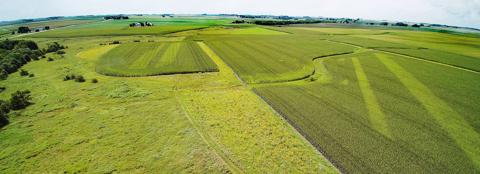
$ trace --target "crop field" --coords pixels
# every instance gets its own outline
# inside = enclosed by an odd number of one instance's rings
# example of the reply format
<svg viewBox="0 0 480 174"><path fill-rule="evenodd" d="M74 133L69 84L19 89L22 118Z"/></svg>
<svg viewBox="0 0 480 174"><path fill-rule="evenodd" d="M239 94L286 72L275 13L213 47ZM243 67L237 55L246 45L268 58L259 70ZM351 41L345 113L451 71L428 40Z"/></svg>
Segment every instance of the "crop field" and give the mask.
<svg viewBox="0 0 480 174"><path fill-rule="evenodd" d="M475 105L480 102L476 94L480 94L478 75L470 72L376 52L367 52L352 55L340 56L322 61L329 73L319 75L332 76L329 84L315 83L303 85L283 85L255 88L261 96L288 120L341 169L350 173L387 173L391 172L410 173L426 172L431 173L473 173L478 170L479 149L480 137L478 133L480 126L477 114L480 110Z"/></svg>
<svg viewBox="0 0 480 174"><path fill-rule="evenodd" d="M260 27L245 27L241 28L227 27L224 27L220 28L209 28L198 32L198 34L211 35L285 35L289 33L287 33L281 32L264 28Z"/></svg>
<svg viewBox="0 0 480 174"><path fill-rule="evenodd" d="M208 72L218 71L215 64L210 59L198 46L195 42L186 41L184 42L178 42L130 43L122 44L106 53L101 57L99 59L96 69L98 73L115 76L143 76L169 74L179 73Z"/></svg>
<svg viewBox="0 0 480 174"><path fill-rule="evenodd" d="M274 39L270 39L263 37L246 38L242 37L239 38L233 37L216 40L207 40L207 44L221 57L226 61L245 82L250 83L285 81L293 79L300 79L312 74L314 70L312 60L315 58L335 54L341 54L353 52L354 47L330 42L317 39L296 39L291 37L287 37Z"/></svg>
<svg viewBox="0 0 480 174"><path fill-rule="evenodd" d="M143 18L134 18L126 20L115 20L101 21L84 25L79 25L72 27L39 33L32 35L32 37L59 38L77 37L100 36L118 36L141 35L161 35L171 33L195 29L199 29L222 24L228 22L225 20L207 20L207 19L198 21L190 19L177 18L173 19ZM143 22L145 21L151 22L155 25L151 27L129 27L129 24L135 22Z"/></svg>
<svg viewBox="0 0 480 174"><path fill-rule="evenodd" d="M480 59L478 58L447 52L435 50L427 49L405 49L385 48L381 48L378 50L382 50L386 51L400 54L419 58L432 61L463 68L475 71L480 73Z"/></svg>
<svg viewBox="0 0 480 174"><path fill-rule="evenodd" d="M166 173L480 173L480 39L475 36L380 27L348 28L348 24L324 24L277 26L262 26L251 23L233 24L239 18L207 15L165 17L161 15L131 16L126 20L102 20L98 18L79 20L49 21L55 30L22 35L11 35L6 32L16 25L0 27L1 38L31 40L44 50L55 42L67 46L63 49L47 53L38 60L32 60L0 82L0 99L11 102L10 95L19 90L31 90L32 104L25 109L8 112L9 123L0 129L0 173L155 173L159 171ZM153 27L129 27L130 22L153 22ZM26 23L30 26L41 26L45 23ZM23 71L34 75L22 76ZM1 48L2 53L9 51Z"/></svg>

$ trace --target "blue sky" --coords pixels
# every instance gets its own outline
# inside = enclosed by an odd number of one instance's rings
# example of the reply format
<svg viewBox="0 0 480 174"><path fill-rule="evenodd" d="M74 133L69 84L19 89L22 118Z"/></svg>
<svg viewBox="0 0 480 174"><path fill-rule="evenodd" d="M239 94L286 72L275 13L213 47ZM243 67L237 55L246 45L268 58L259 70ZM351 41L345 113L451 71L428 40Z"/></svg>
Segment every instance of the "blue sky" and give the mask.
<svg viewBox="0 0 480 174"><path fill-rule="evenodd" d="M74 1L58 0L0 0L0 21L17 19L56 16L84 15L93 14L139 13L180 13L184 14L213 13L261 14L307 16L341 17L359 18L385 20L393 20L447 24L452 25L480 28L480 0L368 0L259 0L255 1L251 0L78 0Z"/></svg>

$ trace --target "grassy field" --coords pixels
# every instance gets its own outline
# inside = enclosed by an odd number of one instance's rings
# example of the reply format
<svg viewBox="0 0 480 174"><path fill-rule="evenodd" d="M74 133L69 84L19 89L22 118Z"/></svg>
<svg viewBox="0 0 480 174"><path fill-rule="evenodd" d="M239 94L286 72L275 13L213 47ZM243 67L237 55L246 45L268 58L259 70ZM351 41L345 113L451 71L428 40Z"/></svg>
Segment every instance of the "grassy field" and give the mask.
<svg viewBox="0 0 480 174"><path fill-rule="evenodd" d="M28 38L36 41L43 47L52 42L56 41L68 46L65 57L49 54L55 61L40 60L32 62L23 67L36 77L21 77L18 73L11 74L7 80L0 82L7 90L0 93L0 98L6 99L13 91L27 89L32 91L34 105L23 111L10 114L10 124L0 130L0 153L1 173L154 173L160 171L170 173L272 173L276 172L299 173L337 173L336 169L284 120L280 117L236 78L232 70L205 44L198 42L179 42L183 37L178 38L150 36L124 36L120 37L89 37L56 39L46 38ZM220 71L216 73L208 73L126 78L101 75L95 71L95 66L108 54L125 45L113 45L99 46L100 43L110 43L114 39L126 44L166 45L177 44L179 50L195 48L207 55L208 60L212 60ZM82 83L63 81L64 75L77 74L84 76L88 82ZM165 54L174 61L180 56L192 61L192 52L177 53L165 50ZM99 83L90 83L93 78L98 79ZM156 40L151 44L145 40ZM144 63L132 64L138 67ZM141 43L132 42L140 39Z"/></svg>
<svg viewBox="0 0 480 174"><path fill-rule="evenodd" d="M102 57L100 57L96 67L96 71L102 74L116 76L145 76L181 73L206 72L211 72L218 71L217 67L202 50L198 46L195 42L189 41L182 42L158 42L136 43L127 43L119 45L105 53Z"/></svg>
<svg viewBox="0 0 480 174"><path fill-rule="evenodd" d="M478 173L480 169L480 121L478 105L480 101L480 54L478 38L451 34L379 28L352 28L316 25L299 25L280 27L267 27L248 24L231 24L232 18L214 17L187 17L133 16L127 20L114 20L86 23L18 37L34 40L43 48L54 41L68 46L65 55L47 54L53 61L42 59L21 67L36 75L28 78L14 73L0 83L6 90L0 93L0 98L4 100L17 90L31 90L34 104L23 110L10 113L10 124L0 129L0 173L154 173L160 171L167 173L440 173ZM83 75L87 80L83 83L62 80L69 74ZM146 21L154 23L155 27L129 28L128 23ZM122 44L108 44L117 40Z"/></svg>

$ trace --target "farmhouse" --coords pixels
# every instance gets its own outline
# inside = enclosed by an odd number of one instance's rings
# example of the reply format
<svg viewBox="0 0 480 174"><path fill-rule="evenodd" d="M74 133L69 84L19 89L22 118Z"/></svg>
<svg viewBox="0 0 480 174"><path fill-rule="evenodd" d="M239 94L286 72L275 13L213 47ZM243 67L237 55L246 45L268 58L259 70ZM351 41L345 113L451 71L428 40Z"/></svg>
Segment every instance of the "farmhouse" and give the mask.
<svg viewBox="0 0 480 174"><path fill-rule="evenodd" d="M148 26L146 27L150 26L153 26L153 23L149 22L135 22L128 25L131 27L143 27Z"/></svg>

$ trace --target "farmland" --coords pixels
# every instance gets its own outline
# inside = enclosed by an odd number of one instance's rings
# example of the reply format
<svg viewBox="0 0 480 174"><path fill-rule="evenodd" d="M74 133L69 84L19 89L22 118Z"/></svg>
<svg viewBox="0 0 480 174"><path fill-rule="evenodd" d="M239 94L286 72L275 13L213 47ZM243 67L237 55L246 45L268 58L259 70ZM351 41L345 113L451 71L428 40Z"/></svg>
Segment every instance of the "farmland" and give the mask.
<svg viewBox="0 0 480 174"><path fill-rule="evenodd" d="M98 64L96 67L97 72L108 75L117 76L143 76L181 73L206 72L218 71L216 66L198 46L195 42L189 41L183 42L148 43L127 43L114 48L110 51L99 58Z"/></svg>
<svg viewBox="0 0 480 174"><path fill-rule="evenodd" d="M294 80L303 78L309 76L314 73L314 67L312 61L314 58L336 54L343 54L353 52L354 47L329 42L317 39L303 39L299 40L289 36L290 37L277 37L273 38L263 37L248 38L242 37L237 37L223 38L220 40L206 38L207 44L234 69L243 80L249 83L273 82ZM287 48L285 45L289 45Z"/></svg>
<svg viewBox="0 0 480 174"><path fill-rule="evenodd" d="M9 112L10 123L0 129L0 173L154 173L160 171L167 173L478 173L480 169L480 63L480 37L435 32L402 30L395 28L349 28L344 26L307 24L277 27L248 24L231 24L235 18L216 16L181 16L171 17L149 15L131 17L124 20L76 20L58 21L54 30L24 35L8 35L6 28L15 26L5 26L2 37L35 41L42 50L55 42L67 46L59 52L50 52L38 60L33 60L20 68L35 75L27 78L16 71L0 82L0 87L6 87L0 94L0 99L7 100L14 91L29 89L32 93L32 105L23 110ZM152 21L153 27L128 27L131 22ZM83 77L85 82L67 79L72 75ZM26 25L35 26L43 23L31 23Z"/></svg>

